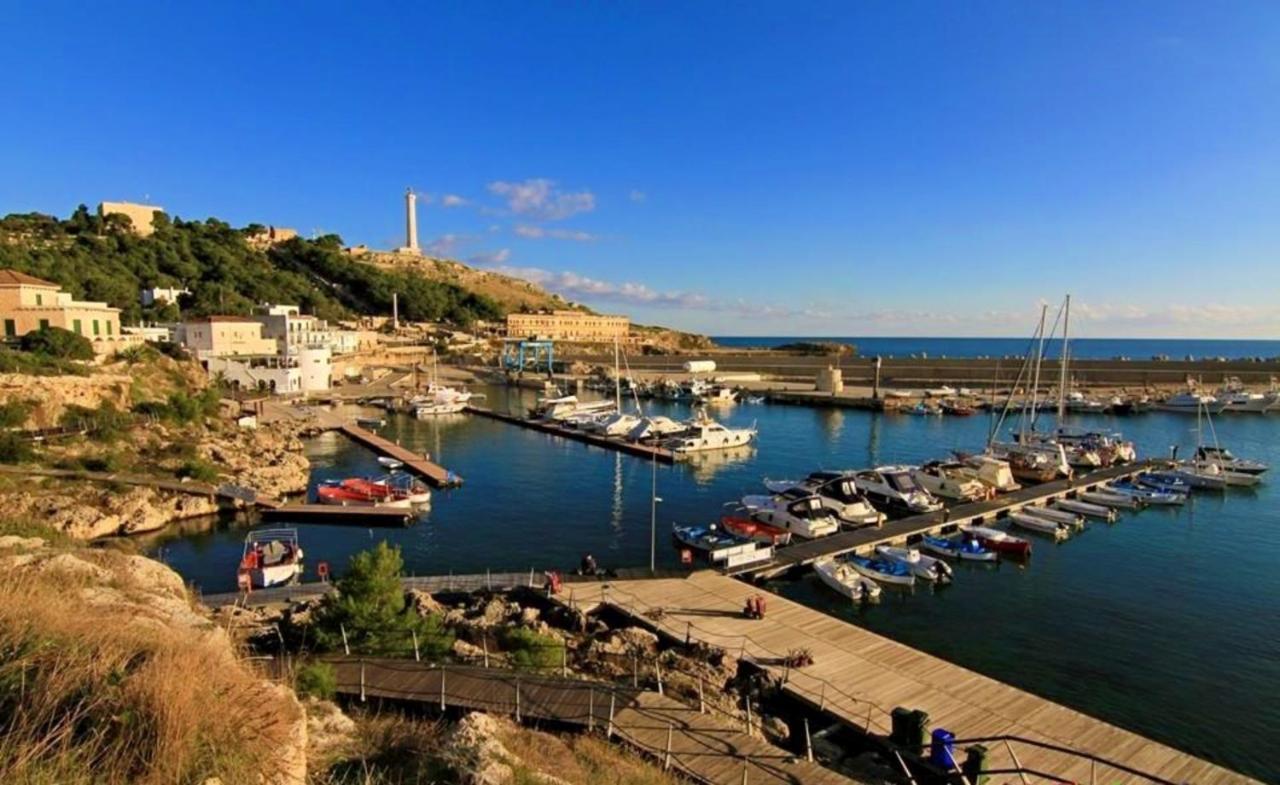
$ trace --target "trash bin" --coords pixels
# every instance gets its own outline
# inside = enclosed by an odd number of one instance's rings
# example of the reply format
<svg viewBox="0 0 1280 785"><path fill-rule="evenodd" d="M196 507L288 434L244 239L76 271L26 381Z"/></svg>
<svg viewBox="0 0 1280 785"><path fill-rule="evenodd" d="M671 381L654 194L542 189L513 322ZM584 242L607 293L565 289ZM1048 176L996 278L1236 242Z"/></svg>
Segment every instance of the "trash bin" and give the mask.
<svg viewBox="0 0 1280 785"><path fill-rule="evenodd" d="M891 741L901 747L905 748L912 754L922 754L925 735L925 728L928 722L928 714L919 710L911 710L899 706L891 711Z"/></svg>
<svg viewBox="0 0 1280 785"><path fill-rule="evenodd" d="M933 729L931 734L930 757L930 762L948 772L953 771L956 767L954 755L954 745L955 737L953 733L941 728Z"/></svg>

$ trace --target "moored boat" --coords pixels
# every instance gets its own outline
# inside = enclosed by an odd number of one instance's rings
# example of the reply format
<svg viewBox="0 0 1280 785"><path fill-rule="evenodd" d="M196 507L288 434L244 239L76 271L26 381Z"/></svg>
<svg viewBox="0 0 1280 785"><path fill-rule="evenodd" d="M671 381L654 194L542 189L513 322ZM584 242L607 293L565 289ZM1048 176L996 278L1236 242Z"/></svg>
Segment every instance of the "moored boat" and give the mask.
<svg viewBox="0 0 1280 785"><path fill-rule="evenodd" d="M1268 471L1269 466L1263 462L1237 457L1225 448L1205 445L1198 448L1195 455L1195 459L1202 462L1211 463L1226 471L1236 472L1248 474L1262 474Z"/></svg>
<svg viewBox="0 0 1280 785"><path fill-rule="evenodd" d="M913 479L910 468L905 466L886 466L856 472L853 476L856 487L875 508L891 517L902 517L939 511L944 506Z"/></svg>
<svg viewBox="0 0 1280 785"><path fill-rule="evenodd" d="M1116 511L1109 507L1090 503L1074 499L1060 499L1051 503L1054 508L1064 510L1091 518L1113 522L1116 518Z"/></svg>
<svg viewBox="0 0 1280 785"><path fill-rule="evenodd" d="M879 585L842 560L832 559L823 559L814 563L813 568L823 583L842 595L856 601L877 599L881 592Z"/></svg>
<svg viewBox="0 0 1280 785"><path fill-rule="evenodd" d="M264 588L296 583L303 574L303 551L300 545L296 529L288 528L253 530L246 537L237 575L241 587L245 589Z"/></svg>
<svg viewBox="0 0 1280 785"><path fill-rule="evenodd" d="M962 528L962 532L973 535L985 547L998 553L1024 558L1030 556L1032 549L1032 543L1028 540L1000 529L981 526L970 526Z"/></svg>
<svg viewBox="0 0 1280 785"><path fill-rule="evenodd" d="M915 579L915 572L906 564L881 558L874 559L855 555L847 557L847 563L861 574L880 582L901 585L914 585Z"/></svg>
<svg viewBox="0 0 1280 785"><path fill-rule="evenodd" d="M953 576L952 570L949 564L936 558L920 553L919 549L912 547L900 547L881 545L875 548L877 555L885 559L900 562L909 566L917 576L936 583L943 582L950 582Z"/></svg>
<svg viewBox="0 0 1280 785"><path fill-rule="evenodd" d="M802 489L796 488L781 494L769 495L749 495L742 498L741 504L755 520L784 529L802 538L811 539L828 536L837 532L840 527L838 519L827 510L817 496Z"/></svg>
<svg viewBox="0 0 1280 785"><path fill-rule="evenodd" d="M1011 524L1025 530L1050 536L1057 540L1066 539L1069 533L1069 528L1064 524L1022 512L1011 512L1008 517Z"/></svg>
<svg viewBox="0 0 1280 785"><path fill-rule="evenodd" d="M934 496L962 501L972 501L991 498L994 494L994 490L982 482L968 475L959 462L931 461L911 470L912 478L923 488Z"/></svg>
<svg viewBox="0 0 1280 785"><path fill-rule="evenodd" d="M773 493L785 493L794 489L799 489L816 495L824 507L833 513L842 522L854 527L880 524L884 519L883 513L876 509L857 488L852 476L846 472L828 471L818 471L810 474L805 480L799 481L782 480L776 481L765 479L764 486Z"/></svg>
<svg viewBox="0 0 1280 785"><path fill-rule="evenodd" d="M1132 496L1145 504L1152 505L1182 505L1186 499L1185 494L1147 488L1136 484L1125 482L1115 482L1107 486L1109 491Z"/></svg>
<svg viewBox="0 0 1280 785"><path fill-rule="evenodd" d="M1057 523L1063 524L1075 530L1080 530L1084 528L1084 520L1082 516L1073 512L1045 507L1030 506L1022 508L1022 512L1042 518Z"/></svg>
<svg viewBox="0 0 1280 785"><path fill-rule="evenodd" d="M1110 490L1096 490L1094 491L1083 491L1079 494L1079 498L1087 502L1114 508L1127 509L1137 509L1143 506L1143 502L1134 496L1115 492Z"/></svg>
<svg viewBox="0 0 1280 785"><path fill-rule="evenodd" d="M923 550L927 550L934 555L963 560L991 562L999 559L996 551L983 546L976 536L963 536L947 538L925 535L918 546Z"/></svg>
<svg viewBox="0 0 1280 785"><path fill-rule="evenodd" d="M679 543L695 550L702 554L711 562L719 566L732 568L769 560L773 555L772 545L741 537L721 529L716 525L687 525L673 524L673 538Z"/></svg>
<svg viewBox="0 0 1280 785"><path fill-rule="evenodd" d="M744 518L733 516L721 516L720 525L726 530L738 536L760 542L764 542L776 547L790 544L792 537L792 532L784 528L768 524L749 518Z"/></svg>

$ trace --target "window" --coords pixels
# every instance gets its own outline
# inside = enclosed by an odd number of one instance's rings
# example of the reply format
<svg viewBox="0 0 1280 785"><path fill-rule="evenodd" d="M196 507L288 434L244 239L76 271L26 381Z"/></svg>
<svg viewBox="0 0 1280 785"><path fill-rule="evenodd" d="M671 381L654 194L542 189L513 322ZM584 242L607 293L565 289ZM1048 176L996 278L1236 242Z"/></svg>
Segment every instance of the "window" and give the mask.
<svg viewBox="0 0 1280 785"><path fill-rule="evenodd" d="M95 318L92 322L92 332L95 337L99 335L100 331L99 321Z"/></svg>
<svg viewBox="0 0 1280 785"><path fill-rule="evenodd" d="M39 319L39 329L45 329L49 328L50 324L48 319Z"/></svg>
<svg viewBox="0 0 1280 785"><path fill-rule="evenodd" d="M43 295L37 292L35 296L37 306L43 306Z"/></svg>
<svg viewBox="0 0 1280 785"><path fill-rule="evenodd" d="M113 326L110 321L106 321L106 333L109 337L113 335Z"/></svg>
<svg viewBox="0 0 1280 785"><path fill-rule="evenodd" d="M16 337L16 324L14 319L4 319L4 333L6 337Z"/></svg>
<svg viewBox="0 0 1280 785"><path fill-rule="evenodd" d="M73 322L73 332L78 335L82 334L82 323L80 319L74 319Z"/></svg>

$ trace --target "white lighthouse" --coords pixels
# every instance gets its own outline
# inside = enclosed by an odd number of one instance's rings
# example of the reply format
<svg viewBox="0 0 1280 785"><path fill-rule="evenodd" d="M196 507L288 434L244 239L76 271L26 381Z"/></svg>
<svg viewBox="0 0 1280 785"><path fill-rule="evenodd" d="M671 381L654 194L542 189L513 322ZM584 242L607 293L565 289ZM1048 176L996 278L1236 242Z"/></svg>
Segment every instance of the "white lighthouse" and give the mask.
<svg viewBox="0 0 1280 785"><path fill-rule="evenodd" d="M406 219L406 245L398 250L399 252L417 255L421 253L418 243L416 212L416 195L411 188L407 188L405 195Z"/></svg>

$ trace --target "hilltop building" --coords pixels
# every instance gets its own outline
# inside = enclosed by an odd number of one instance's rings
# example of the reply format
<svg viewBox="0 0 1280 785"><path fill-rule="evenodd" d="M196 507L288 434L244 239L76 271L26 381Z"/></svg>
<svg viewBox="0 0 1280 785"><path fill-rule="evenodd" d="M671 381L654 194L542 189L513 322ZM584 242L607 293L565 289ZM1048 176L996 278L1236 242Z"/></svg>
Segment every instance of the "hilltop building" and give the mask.
<svg viewBox="0 0 1280 785"><path fill-rule="evenodd" d="M65 329L88 338L98 354L108 353L137 342L136 338L123 334L120 328L119 310L102 302L76 301L57 284L10 269L0 270L0 317L3 321L4 337L11 339L45 327L56 327Z"/></svg>
<svg viewBox="0 0 1280 785"><path fill-rule="evenodd" d="M507 337L512 338L521 338L586 342L609 342L627 340L630 328L630 317L617 315L597 315L578 311L558 310L547 313L511 314L507 315Z"/></svg>
<svg viewBox="0 0 1280 785"><path fill-rule="evenodd" d="M124 215L131 220L134 232L141 236L148 236L154 233L153 218L156 212L164 213L164 209L159 206L148 205L126 202L110 202L104 201L99 204L98 209L99 216L103 218L113 214Z"/></svg>
<svg viewBox="0 0 1280 785"><path fill-rule="evenodd" d="M405 198L406 208L406 242L404 247L396 249L396 253L418 256L422 255L418 243L416 212L416 195L411 188L406 190Z"/></svg>
<svg viewBox="0 0 1280 785"><path fill-rule="evenodd" d="M140 302L144 307L168 303L176 305L180 296L192 294L188 288L167 287L153 287L140 290Z"/></svg>
<svg viewBox="0 0 1280 785"><path fill-rule="evenodd" d="M252 247L263 249L285 242L298 236L298 231L292 228L268 226L260 230L246 236L247 243Z"/></svg>

